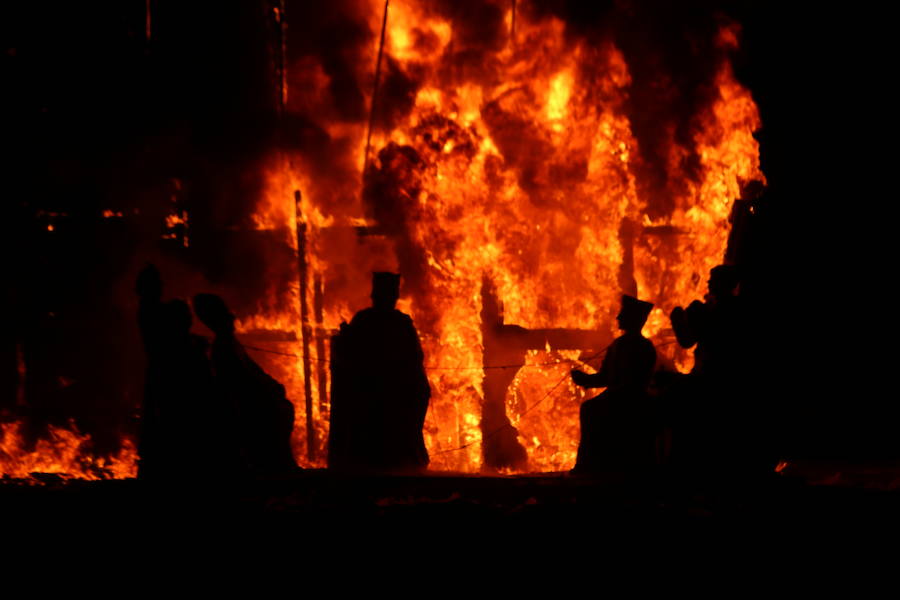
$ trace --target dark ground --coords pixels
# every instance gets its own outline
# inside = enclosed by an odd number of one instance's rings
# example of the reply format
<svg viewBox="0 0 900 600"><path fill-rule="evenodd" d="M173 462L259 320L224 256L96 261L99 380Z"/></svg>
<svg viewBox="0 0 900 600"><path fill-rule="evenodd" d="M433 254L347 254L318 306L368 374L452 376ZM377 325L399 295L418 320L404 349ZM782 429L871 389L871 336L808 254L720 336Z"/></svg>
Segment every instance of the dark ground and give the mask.
<svg viewBox="0 0 900 600"><path fill-rule="evenodd" d="M34 480L5 480L0 483L0 512L25 520L42 514L60 523L106 525L129 523L135 526L148 523L213 519L226 514L232 519L270 517L286 524L314 528L339 528L350 523L392 523L426 528L448 523L506 522L524 525L551 525L572 533L584 527L616 527L641 524L707 526L762 523L790 527L824 521L835 524L878 522L886 526L900 516L896 509L900 495L900 462L867 463L804 461L763 477L723 479L712 474L698 485L661 477L629 478L619 475L578 477L565 473L494 477L447 473L424 476L340 476L324 470L306 470L289 477L252 482L216 482L202 488L152 486L139 480L63 481L53 476L39 476Z"/></svg>

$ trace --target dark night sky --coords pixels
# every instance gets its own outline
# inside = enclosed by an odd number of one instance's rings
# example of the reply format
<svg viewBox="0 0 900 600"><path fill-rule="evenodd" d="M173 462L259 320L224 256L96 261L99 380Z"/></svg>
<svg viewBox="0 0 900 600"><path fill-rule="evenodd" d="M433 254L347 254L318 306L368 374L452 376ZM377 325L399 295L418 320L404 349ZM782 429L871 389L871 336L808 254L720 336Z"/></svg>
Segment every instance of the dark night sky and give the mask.
<svg viewBox="0 0 900 600"><path fill-rule="evenodd" d="M50 246L34 216L40 211L64 211L75 216L138 205L168 176L252 162L276 134L266 72L265 27L239 11L253 11L252 2L225 14L219 3L201 2L188 9L178 2L156 1L155 34L163 51L148 55L144 35L144 1L3 3L2 14L3 130L7 169L3 199L11 233L5 237L6 300L15 312L3 328L3 407L12 407L8 373L12 340L41 333L42 352L79 349L78 369L87 370L136 344L136 336L92 327L93 322L117 323L116 331L130 328L131 314L119 301L129 286L116 283L135 267L133 257L144 251L149 236L136 225L99 232L84 219L67 245ZM763 167L771 185L759 218L766 240L755 260L767 272L764 308L771 316L771 373L763 375L785 407L785 430L794 451L837 455L898 453L898 410L885 388L892 355L882 348L896 331L887 259L894 254L893 153L885 150L897 138L892 93L886 89L895 71L876 25L886 19L871 9L839 12L823 3L748 1L682 3L698 11L722 9L743 24L743 50L736 61L736 73L758 100L764 128L759 134ZM198 190L195 195L224 208L224 222L241 222L240 193L251 193L255 182L235 177L221 187ZM115 411L98 405L79 416L100 430L135 400L126 398ZM72 317L59 332L41 316L49 308ZM293 25L292 34L316 39L313 20ZM139 377L141 365L132 361L110 377ZM555 6L581 14L583 6L562 2ZM101 389L81 392L106 397Z"/></svg>

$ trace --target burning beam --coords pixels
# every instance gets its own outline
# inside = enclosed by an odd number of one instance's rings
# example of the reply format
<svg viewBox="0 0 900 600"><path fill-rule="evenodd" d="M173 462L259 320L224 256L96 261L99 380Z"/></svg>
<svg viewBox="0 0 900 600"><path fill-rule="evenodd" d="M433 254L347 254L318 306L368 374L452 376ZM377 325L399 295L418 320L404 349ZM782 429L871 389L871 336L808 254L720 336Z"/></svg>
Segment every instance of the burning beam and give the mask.
<svg viewBox="0 0 900 600"><path fill-rule="evenodd" d="M313 410L311 380L310 348L311 328L309 320L307 297L308 277L308 269L306 255L306 234L307 224L303 222L301 197L301 193L298 189L295 193L295 202L297 209L297 224L296 228L299 281L299 297L301 324L302 353L305 407L306 411L307 457L310 461L316 461L316 440Z"/></svg>

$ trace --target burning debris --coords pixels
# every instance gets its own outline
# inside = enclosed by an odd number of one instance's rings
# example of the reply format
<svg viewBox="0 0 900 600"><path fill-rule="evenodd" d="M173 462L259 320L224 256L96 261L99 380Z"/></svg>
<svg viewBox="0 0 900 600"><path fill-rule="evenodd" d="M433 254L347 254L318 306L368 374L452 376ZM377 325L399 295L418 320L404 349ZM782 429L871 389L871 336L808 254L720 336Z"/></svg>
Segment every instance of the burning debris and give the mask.
<svg viewBox="0 0 900 600"><path fill-rule="evenodd" d="M137 451L131 440L125 440L120 451L112 456L95 456L90 436L80 433L72 422L67 429L50 426L46 437L41 438L30 448L23 433L21 423L0 423L0 471L2 477L28 479L35 474L53 474L61 477L93 480L135 477L137 473Z"/></svg>

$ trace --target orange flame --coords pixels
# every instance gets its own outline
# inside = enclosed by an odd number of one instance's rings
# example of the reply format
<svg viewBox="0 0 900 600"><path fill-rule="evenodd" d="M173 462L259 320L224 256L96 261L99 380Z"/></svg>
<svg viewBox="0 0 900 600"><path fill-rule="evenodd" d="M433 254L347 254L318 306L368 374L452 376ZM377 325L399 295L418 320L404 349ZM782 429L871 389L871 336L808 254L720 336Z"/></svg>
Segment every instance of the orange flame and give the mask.
<svg viewBox="0 0 900 600"><path fill-rule="evenodd" d="M52 426L48 427L48 436L37 441L32 450L25 450L26 446L21 430L22 425L18 422L0 424L0 476L5 477L28 479L36 473L55 474L65 478L76 478L92 480L134 478L137 472L137 453L132 440L124 439L120 451L112 456L100 457L91 453L91 439L89 435L79 433L72 423L68 429Z"/></svg>
<svg viewBox="0 0 900 600"><path fill-rule="evenodd" d="M638 295L657 304L643 331L658 345L660 360L685 372L692 367L692 355L674 346L667 316L673 307L703 296L707 272L722 261L729 233L728 216L745 183L764 180L753 133L761 124L750 93L736 81L729 62L723 61L715 81L719 96L701 117L693 142L699 158L699 174L683 176L667 215L652 214L638 190L636 162L640 150L624 106L632 79L624 54L610 42L599 48L565 39L565 24L554 17L536 21L517 15L516 40L496 50L482 80L448 76L444 63L454 40L453 22L430 13L427 4L400 0L390 3L385 49L386 60L421 79L409 116L389 131L372 131L373 167L402 171L407 243L421 252L427 288L402 299L399 308L410 313L419 325L433 392L426 424L426 440L434 469L476 471L482 469L479 424L484 393L482 386L481 280L487 276L503 304L505 323L531 328L576 328L615 333L613 320L622 291L633 282ZM311 324L322 337L367 304L369 270L399 268L398 239L375 229L361 238L353 227L369 226L359 195L318 187L313 163L300 154L275 160L254 220L260 228L283 230L295 250L298 219L305 227L308 298L314 297L313 275L326 283L322 322ZM564 470L573 467L579 438L578 407L586 395L566 378L579 352L535 348L506 394L507 411L528 454L530 471ZM283 348L290 357L266 359L286 376L297 411L296 446L306 447L300 343L294 341ZM326 73L305 58L297 67L308 86L291 93L294 109L313 111L328 101ZM322 127L351 149L361 183L365 125L331 121ZM257 314L241 326L299 331L299 310ZM319 393L319 371L313 368L313 404L319 457L327 434L328 397ZM384 165L378 151L392 145L412 147L419 163ZM689 150L673 142L667 160L677 176ZM738 46L737 28L724 28L716 43L725 49ZM374 32L380 27L381 2L372 2L371 23ZM307 348L314 361L328 361L327 353ZM298 456L305 465L323 465L322 461ZM293 206L293 190L301 190L300 207ZM630 242L620 233L629 227L634 233Z"/></svg>

